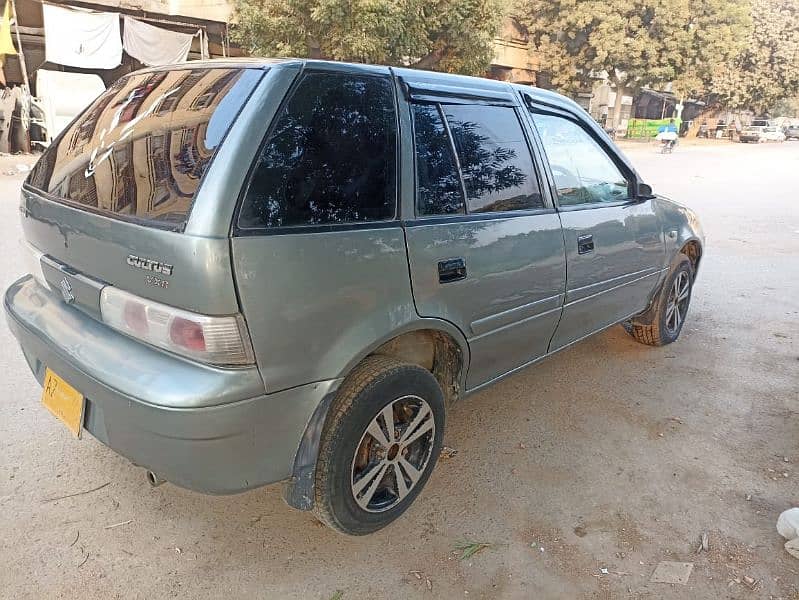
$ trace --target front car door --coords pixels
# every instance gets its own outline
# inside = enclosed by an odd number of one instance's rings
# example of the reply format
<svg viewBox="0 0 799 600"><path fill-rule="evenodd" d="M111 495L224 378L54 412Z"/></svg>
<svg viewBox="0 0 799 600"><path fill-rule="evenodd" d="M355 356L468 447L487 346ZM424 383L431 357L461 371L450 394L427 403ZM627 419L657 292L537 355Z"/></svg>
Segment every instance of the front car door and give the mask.
<svg viewBox="0 0 799 600"><path fill-rule="evenodd" d="M534 102L527 101L536 130L548 163L548 169L563 228L567 265L566 295L562 318L550 345L551 352L642 311L647 307L664 268L665 246L653 199L634 199L635 176L607 143L579 116L566 111L537 109Z"/></svg>
<svg viewBox="0 0 799 600"><path fill-rule="evenodd" d="M434 98L412 94L408 109L413 128L416 188L414 216L405 223L413 293L419 315L446 319L461 329L468 341L471 357L466 385L470 390L544 355L560 316L565 284L565 265L562 234L557 213L541 192L540 167L536 166L529 144L530 131L520 117L521 108L506 91L503 97L481 99L443 94Z"/></svg>

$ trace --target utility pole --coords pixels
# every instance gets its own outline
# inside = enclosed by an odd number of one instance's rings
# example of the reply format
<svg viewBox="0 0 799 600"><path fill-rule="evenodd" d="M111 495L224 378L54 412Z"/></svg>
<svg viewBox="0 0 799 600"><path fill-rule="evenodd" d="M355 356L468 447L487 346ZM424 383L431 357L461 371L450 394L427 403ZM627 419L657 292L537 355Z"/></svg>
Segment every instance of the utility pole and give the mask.
<svg viewBox="0 0 799 600"><path fill-rule="evenodd" d="M23 51L20 34L15 2L15 0L8 0L11 4L12 13L13 17L18 49L18 55L24 84L27 93L30 93L30 88L27 71L26 63Z"/></svg>

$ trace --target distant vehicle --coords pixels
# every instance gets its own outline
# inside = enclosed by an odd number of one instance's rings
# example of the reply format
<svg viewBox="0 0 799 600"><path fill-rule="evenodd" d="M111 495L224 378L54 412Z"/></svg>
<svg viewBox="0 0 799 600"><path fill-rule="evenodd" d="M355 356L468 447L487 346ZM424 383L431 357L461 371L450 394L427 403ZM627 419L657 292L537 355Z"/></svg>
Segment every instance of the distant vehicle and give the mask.
<svg viewBox="0 0 799 600"><path fill-rule="evenodd" d="M799 125L788 125L784 130L785 140L799 140Z"/></svg>
<svg viewBox="0 0 799 600"><path fill-rule="evenodd" d="M742 143L756 142L756 143L761 141L764 127L752 126L748 126L743 128L739 135L739 141Z"/></svg>
<svg viewBox="0 0 799 600"><path fill-rule="evenodd" d="M749 142L784 141L785 137L780 127L773 125L770 120L762 119L754 119L749 126L745 127L739 135L739 141L745 143Z"/></svg>
<svg viewBox="0 0 799 600"><path fill-rule="evenodd" d="M761 135L761 141L771 141L784 142L786 138L784 133L780 127L776 126L767 126L763 131Z"/></svg>

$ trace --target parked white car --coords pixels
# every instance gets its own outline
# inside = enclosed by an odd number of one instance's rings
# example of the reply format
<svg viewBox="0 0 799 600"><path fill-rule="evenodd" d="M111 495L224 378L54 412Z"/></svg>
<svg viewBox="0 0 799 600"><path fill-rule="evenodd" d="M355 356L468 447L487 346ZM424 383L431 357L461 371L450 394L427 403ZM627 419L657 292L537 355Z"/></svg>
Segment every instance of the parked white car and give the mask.
<svg viewBox="0 0 799 600"><path fill-rule="evenodd" d="M761 134L761 141L771 141L784 142L786 138L785 134L781 128L777 126L769 126L764 128L763 132Z"/></svg>

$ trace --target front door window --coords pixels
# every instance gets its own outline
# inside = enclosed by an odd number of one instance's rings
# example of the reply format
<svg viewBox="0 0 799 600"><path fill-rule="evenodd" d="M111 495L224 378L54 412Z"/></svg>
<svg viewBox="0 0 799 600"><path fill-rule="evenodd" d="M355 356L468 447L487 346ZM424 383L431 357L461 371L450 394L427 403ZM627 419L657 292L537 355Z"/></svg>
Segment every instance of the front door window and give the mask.
<svg viewBox="0 0 799 600"><path fill-rule="evenodd" d="M559 205L566 207L587 204L610 203L628 200L630 193L629 183L614 162L596 141L578 124L568 119L552 115L542 114L534 114L533 118L543 144L557 189Z"/></svg>

